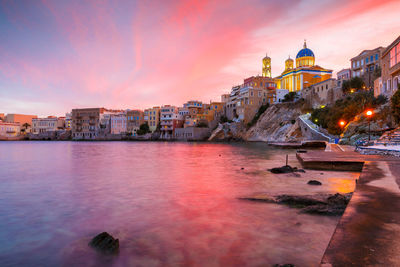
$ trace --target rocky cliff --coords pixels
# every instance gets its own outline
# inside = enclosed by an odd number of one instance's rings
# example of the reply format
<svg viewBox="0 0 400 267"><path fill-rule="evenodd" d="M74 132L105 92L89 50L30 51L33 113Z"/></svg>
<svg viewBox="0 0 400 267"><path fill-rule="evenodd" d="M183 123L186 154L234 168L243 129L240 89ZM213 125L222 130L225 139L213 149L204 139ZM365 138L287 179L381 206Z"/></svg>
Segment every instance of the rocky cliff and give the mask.
<svg viewBox="0 0 400 267"><path fill-rule="evenodd" d="M303 140L302 135L297 119L301 113L301 104L286 103L284 104L277 104L270 107L263 113L255 125L252 127L244 134L243 139L250 141L282 142L294 142Z"/></svg>
<svg viewBox="0 0 400 267"><path fill-rule="evenodd" d="M301 114L301 104L286 103L284 104L277 104L270 107L262 114L255 125L248 129L240 123L228 123L220 124L213 132L209 140L212 141L237 140L254 141L277 142L293 142L302 141L303 137L297 120L299 115Z"/></svg>

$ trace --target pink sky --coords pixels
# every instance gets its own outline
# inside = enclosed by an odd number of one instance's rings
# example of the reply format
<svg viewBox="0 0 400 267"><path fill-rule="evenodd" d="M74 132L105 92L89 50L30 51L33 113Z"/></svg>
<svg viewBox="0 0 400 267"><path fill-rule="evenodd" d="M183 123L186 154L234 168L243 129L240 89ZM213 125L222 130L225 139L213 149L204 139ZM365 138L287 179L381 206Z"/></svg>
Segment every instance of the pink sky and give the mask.
<svg viewBox="0 0 400 267"><path fill-rule="evenodd" d="M293 59L302 47L305 38L316 56L316 64L336 71L349 67L349 60L363 50L388 45L400 34L400 1L343 0L311 1L290 0L280 1L113 1L0 1L0 113L28 113L42 116L53 115L63 115L73 108L86 107L127 108L144 108L164 104L181 105L187 100L219 101L222 93L229 92L231 87L241 83L245 77L261 74L261 60L267 52L272 59L272 72L275 77L282 72L285 59L290 55Z"/></svg>

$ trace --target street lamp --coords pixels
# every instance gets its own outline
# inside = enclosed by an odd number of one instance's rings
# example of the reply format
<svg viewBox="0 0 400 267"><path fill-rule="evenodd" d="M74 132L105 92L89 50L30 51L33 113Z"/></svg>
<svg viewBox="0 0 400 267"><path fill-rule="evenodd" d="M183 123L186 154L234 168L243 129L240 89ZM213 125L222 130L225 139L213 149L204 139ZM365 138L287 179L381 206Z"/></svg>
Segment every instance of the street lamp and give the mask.
<svg viewBox="0 0 400 267"><path fill-rule="evenodd" d="M340 127L344 128L343 127L347 124L346 123L344 120L340 120L339 123Z"/></svg>
<svg viewBox="0 0 400 267"><path fill-rule="evenodd" d="M370 142L370 132L371 134L370 126L371 118L373 114L373 111L371 110L367 110L365 113L368 119L369 130L368 141L368 146Z"/></svg>

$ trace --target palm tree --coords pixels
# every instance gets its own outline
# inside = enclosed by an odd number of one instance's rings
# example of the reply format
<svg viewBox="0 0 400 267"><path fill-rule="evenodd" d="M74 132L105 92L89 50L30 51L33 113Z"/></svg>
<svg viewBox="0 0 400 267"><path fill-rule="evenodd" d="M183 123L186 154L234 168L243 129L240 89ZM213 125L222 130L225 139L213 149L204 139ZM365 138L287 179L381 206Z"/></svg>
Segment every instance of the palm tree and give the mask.
<svg viewBox="0 0 400 267"><path fill-rule="evenodd" d="M23 128L26 129L30 127L31 125L29 123L25 123L21 126L25 127Z"/></svg>

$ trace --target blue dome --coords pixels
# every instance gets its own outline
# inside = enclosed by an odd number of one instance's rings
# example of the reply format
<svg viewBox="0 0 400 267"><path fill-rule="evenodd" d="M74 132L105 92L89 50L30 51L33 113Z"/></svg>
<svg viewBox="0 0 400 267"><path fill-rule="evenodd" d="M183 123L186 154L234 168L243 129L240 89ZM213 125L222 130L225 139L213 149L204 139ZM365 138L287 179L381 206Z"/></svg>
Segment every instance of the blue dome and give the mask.
<svg viewBox="0 0 400 267"><path fill-rule="evenodd" d="M303 49L299 51L296 57L296 58L305 57L315 57L313 52L311 52L313 51L307 48L303 48Z"/></svg>

